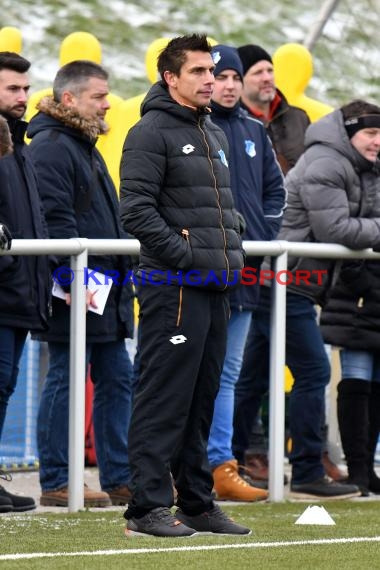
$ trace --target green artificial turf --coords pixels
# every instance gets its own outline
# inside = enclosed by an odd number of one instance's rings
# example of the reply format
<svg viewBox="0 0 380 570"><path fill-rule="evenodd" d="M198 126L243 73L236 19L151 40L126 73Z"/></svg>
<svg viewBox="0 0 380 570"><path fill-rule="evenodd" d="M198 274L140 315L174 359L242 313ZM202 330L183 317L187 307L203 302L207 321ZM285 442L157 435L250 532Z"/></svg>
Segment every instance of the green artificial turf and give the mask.
<svg viewBox="0 0 380 570"><path fill-rule="evenodd" d="M249 537L198 536L189 539L125 538L124 531L123 509L118 512L83 512L72 514L42 514L0 515L0 569L92 569L162 569L171 568L223 570L246 568L302 570L306 568L321 569L367 569L380 568L380 541L353 542L324 544L280 544L286 542L327 540L343 538L380 537L380 501L335 501L322 504L336 522L336 526L306 525L296 525L295 522L308 505L304 503L295 503L240 505L224 508L236 520L252 528L253 532ZM44 553L58 553L50 558L37 557L28 559L4 560L3 554ZM78 555L83 552L100 551L124 551L119 554ZM198 548L190 551L161 551L173 548ZM162 549L158 552L145 552L144 549ZM79 553L73 557L62 553ZM203 546L213 548L201 550Z"/></svg>

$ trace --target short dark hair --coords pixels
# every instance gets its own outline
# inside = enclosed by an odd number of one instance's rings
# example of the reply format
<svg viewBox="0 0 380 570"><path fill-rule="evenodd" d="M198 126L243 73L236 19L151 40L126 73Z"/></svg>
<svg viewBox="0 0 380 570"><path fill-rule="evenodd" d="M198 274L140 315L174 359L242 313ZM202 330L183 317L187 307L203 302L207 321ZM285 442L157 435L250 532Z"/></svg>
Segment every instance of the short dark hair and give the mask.
<svg viewBox="0 0 380 570"><path fill-rule="evenodd" d="M358 99L359 100L354 100L347 104L341 107L341 111L343 115L344 120L359 117L364 115L373 114L380 114L380 107L374 104Z"/></svg>
<svg viewBox="0 0 380 570"><path fill-rule="evenodd" d="M207 36L203 34L193 34L173 38L161 52L157 61L157 67L161 77L164 81L164 72L169 71L179 76L182 67L186 60L186 51L200 51L210 53L212 48L207 39Z"/></svg>
<svg viewBox="0 0 380 570"><path fill-rule="evenodd" d="M24 73L28 71L31 65L29 61L15 52L4 51L0 53L0 71L6 69L14 71L20 73Z"/></svg>
<svg viewBox="0 0 380 570"><path fill-rule="evenodd" d="M58 71L53 84L53 97L56 102L60 102L62 95L65 90L68 90L72 92L76 95L80 94L84 89L87 82L91 77L96 77L107 81L109 76L108 72L101 66L94 62L87 60L75 60L65 65Z"/></svg>

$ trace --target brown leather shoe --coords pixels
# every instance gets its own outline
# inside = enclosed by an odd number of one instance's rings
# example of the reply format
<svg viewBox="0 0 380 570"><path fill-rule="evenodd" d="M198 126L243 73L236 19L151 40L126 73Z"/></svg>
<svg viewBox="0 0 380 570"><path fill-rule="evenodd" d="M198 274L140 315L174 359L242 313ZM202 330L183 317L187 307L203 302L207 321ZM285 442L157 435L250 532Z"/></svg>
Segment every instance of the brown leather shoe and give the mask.
<svg viewBox="0 0 380 570"><path fill-rule="evenodd" d="M246 467L242 465L238 465L238 470L239 476L251 486L254 487L262 489L268 489L268 481L264 480L254 480L250 477L249 472L249 471Z"/></svg>
<svg viewBox="0 0 380 570"><path fill-rule="evenodd" d="M347 474L340 470L340 468L333 462L329 456L328 451L324 451L322 455L322 462L326 475L337 482L347 481Z"/></svg>
<svg viewBox="0 0 380 570"><path fill-rule="evenodd" d="M39 501L42 506L49 506L68 507L68 487L63 487L65 488L51 491L43 491ZM112 505L109 495L102 491L97 491L90 489L86 484L84 487L84 507L107 507Z"/></svg>
<svg viewBox="0 0 380 570"><path fill-rule="evenodd" d="M269 477L269 472L268 459L266 454L256 454L246 451L244 457L245 462L245 466L249 475L253 480L264 481L268 481Z"/></svg>
<svg viewBox="0 0 380 570"><path fill-rule="evenodd" d="M245 466L248 474L254 481L265 481L268 485L269 477L269 467L268 458L265 453L259 454L249 452L251 451L246 451L244 455ZM288 484L288 478L286 474L284 474L284 485Z"/></svg>
<svg viewBox="0 0 380 570"><path fill-rule="evenodd" d="M122 485L106 491L111 501L113 506L120 506L127 505L131 499L132 495L127 485Z"/></svg>

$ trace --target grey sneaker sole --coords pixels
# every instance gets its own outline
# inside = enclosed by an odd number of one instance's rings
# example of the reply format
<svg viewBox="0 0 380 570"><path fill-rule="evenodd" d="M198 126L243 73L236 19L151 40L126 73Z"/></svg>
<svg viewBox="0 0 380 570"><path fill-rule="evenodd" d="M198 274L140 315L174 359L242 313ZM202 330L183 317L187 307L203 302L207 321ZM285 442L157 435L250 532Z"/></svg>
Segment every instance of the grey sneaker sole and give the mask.
<svg viewBox="0 0 380 570"><path fill-rule="evenodd" d="M200 535L201 533L199 533L195 531L193 534L189 535L177 535L163 536L159 536L145 532L138 531L125 528L124 533L125 531L125 536L128 538L144 537L163 538L192 538ZM202 533L204 534L212 534L210 533Z"/></svg>
<svg viewBox="0 0 380 570"><path fill-rule="evenodd" d="M252 534L252 529L251 531L250 529L248 533L241 534L243 533L237 533L229 532L231 533L225 532L221 533L215 532L207 532L201 533L205 535L220 536L227 536L242 537L246 537Z"/></svg>
<svg viewBox="0 0 380 570"><path fill-rule="evenodd" d="M209 536L238 536L242 537L251 535L252 534L252 530L251 529L247 529L248 532L235 532L231 531L229 532L225 530L223 532L219 532L210 530L197 530L198 535ZM181 521L187 526L189 526L194 523L185 519Z"/></svg>
<svg viewBox="0 0 380 570"><path fill-rule="evenodd" d="M289 499L298 500L319 500L323 501L336 500L343 500L362 496L360 491L359 491L342 495L319 495L310 493L302 492L291 491L289 494Z"/></svg>

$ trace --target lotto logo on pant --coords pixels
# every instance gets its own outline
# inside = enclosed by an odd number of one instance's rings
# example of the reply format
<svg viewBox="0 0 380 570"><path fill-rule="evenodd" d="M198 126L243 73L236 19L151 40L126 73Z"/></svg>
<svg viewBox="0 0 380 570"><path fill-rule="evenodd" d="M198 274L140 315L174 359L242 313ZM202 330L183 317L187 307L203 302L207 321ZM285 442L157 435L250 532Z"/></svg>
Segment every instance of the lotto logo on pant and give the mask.
<svg viewBox="0 0 380 570"><path fill-rule="evenodd" d="M186 337L183 335L176 335L172 337L168 340L174 345L184 343L187 341L187 337Z"/></svg>

